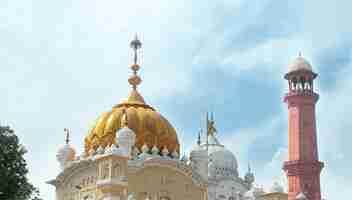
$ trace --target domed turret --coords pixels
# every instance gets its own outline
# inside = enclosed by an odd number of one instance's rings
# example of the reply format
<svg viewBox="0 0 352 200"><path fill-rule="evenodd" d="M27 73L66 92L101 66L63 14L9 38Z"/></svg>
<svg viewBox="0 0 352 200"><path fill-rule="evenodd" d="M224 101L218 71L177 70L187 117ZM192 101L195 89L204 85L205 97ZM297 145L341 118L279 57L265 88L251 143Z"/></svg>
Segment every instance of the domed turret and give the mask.
<svg viewBox="0 0 352 200"><path fill-rule="evenodd" d="M303 58L301 54L299 54L299 56L288 65L288 73L299 71L313 71L312 68L311 64L304 58Z"/></svg>
<svg viewBox="0 0 352 200"><path fill-rule="evenodd" d="M120 129L117 133L116 139L119 146L125 153L128 157L130 157L132 152L132 148L135 144L136 135L135 134L129 127L128 129L128 119L126 113L126 111L124 111L124 114L121 121L123 124L122 123L123 128Z"/></svg>
<svg viewBox="0 0 352 200"><path fill-rule="evenodd" d="M293 62L289 64L288 68L288 72L285 74L284 78L288 80L289 94L290 95L301 94L308 95L312 95L314 92L314 86L313 88L314 79L319 75L314 72L313 73L312 67L309 62L300 55Z"/></svg>
<svg viewBox="0 0 352 200"><path fill-rule="evenodd" d="M65 128L64 131L66 132L66 136L65 143L62 147L60 147L57 153L56 157L60 164L62 170L65 166L68 162L75 160L75 154L76 154L75 150L69 143L69 130Z"/></svg>
<svg viewBox="0 0 352 200"><path fill-rule="evenodd" d="M154 144L154 140L158 141L156 145L159 150L165 147L171 152L175 151L179 153L180 146L176 132L174 128L166 118L165 118L152 107L145 102L142 96L138 91L137 86L141 83L141 79L137 73L140 67L137 63L137 51L142 45L138 38L135 38L131 43L131 47L133 48L135 57L134 58L134 62L131 66L133 73L128 80L132 87L130 94L127 99L113 107L111 111L102 114L95 122L89 131L85 139L85 152L89 153L92 149L96 150L100 146L104 147L109 146L115 142L116 135L117 131L123 128L122 118L125 110L128 121L128 128L134 132L136 136L135 146L140 150L145 143L151 150Z"/></svg>

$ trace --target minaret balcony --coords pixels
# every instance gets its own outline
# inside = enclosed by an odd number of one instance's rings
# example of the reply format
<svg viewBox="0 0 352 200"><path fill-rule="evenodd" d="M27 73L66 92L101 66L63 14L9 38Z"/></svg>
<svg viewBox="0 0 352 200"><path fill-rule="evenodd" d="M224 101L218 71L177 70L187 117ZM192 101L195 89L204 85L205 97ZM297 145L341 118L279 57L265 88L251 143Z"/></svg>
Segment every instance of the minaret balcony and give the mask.
<svg viewBox="0 0 352 200"><path fill-rule="evenodd" d="M296 99L298 100L299 98L299 101L306 100L309 102L311 102L312 99L315 102L317 102L319 98L319 95L313 91L311 90L292 90L285 94L284 98L284 102L287 102L289 98L293 100Z"/></svg>
<svg viewBox="0 0 352 200"><path fill-rule="evenodd" d="M285 172L286 170L287 175L291 176L292 175L293 176L301 174L320 174L321 171L324 166L324 163L319 161L300 160L294 160L292 161L288 161L284 162L283 169Z"/></svg>

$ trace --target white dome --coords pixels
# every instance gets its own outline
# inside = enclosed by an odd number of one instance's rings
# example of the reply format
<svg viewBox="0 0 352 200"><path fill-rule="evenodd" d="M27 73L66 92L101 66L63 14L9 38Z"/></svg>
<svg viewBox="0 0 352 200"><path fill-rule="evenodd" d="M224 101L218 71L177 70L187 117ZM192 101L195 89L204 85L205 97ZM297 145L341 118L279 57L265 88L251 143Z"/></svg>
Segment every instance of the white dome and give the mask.
<svg viewBox="0 0 352 200"><path fill-rule="evenodd" d="M74 149L71 145L67 144L66 144L59 148L59 149L56 155L57 160L59 161L62 168L65 166L66 162L75 160L75 157L76 153Z"/></svg>
<svg viewBox="0 0 352 200"><path fill-rule="evenodd" d="M212 177L217 178L234 177L238 177L238 170L237 172L238 167L237 160L233 153L222 146L218 145L209 145L208 149L209 161L209 176Z"/></svg>
<svg viewBox="0 0 352 200"><path fill-rule="evenodd" d="M312 71L312 67L310 63L305 59L301 56L299 56L288 65L288 73L296 71L305 70Z"/></svg>
<svg viewBox="0 0 352 200"><path fill-rule="evenodd" d="M206 148L204 146L196 145L192 148L192 149L190 153L190 157L200 157L207 156Z"/></svg>

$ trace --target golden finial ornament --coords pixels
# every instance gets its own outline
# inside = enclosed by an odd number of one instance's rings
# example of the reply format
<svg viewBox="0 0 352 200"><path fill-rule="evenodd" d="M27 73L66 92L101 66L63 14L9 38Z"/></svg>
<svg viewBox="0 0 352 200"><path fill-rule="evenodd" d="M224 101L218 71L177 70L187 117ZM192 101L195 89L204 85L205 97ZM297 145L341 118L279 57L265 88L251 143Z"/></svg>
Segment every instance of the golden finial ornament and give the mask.
<svg viewBox="0 0 352 200"><path fill-rule="evenodd" d="M134 62L131 66L131 68L133 72L132 76L128 79L129 82L132 86L134 90L136 90L138 85L140 84L142 80L141 79L137 74L137 73L140 68L140 67L137 62L138 62L137 50L141 48L142 46L142 44L138 38L136 34L135 37L130 43L130 47L133 49L134 55Z"/></svg>
<svg viewBox="0 0 352 200"><path fill-rule="evenodd" d="M64 128L64 132L66 133L65 142L67 144L69 144L70 138L69 140L70 134L70 132L68 128Z"/></svg>
<svg viewBox="0 0 352 200"><path fill-rule="evenodd" d="M213 112L212 112L210 117L210 121L209 119L208 112L207 115L206 119L207 121L207 133L208 137L210 135L215 135L213 134L217 132L217 131L215 127L215 122L213 114Z"/></svg>

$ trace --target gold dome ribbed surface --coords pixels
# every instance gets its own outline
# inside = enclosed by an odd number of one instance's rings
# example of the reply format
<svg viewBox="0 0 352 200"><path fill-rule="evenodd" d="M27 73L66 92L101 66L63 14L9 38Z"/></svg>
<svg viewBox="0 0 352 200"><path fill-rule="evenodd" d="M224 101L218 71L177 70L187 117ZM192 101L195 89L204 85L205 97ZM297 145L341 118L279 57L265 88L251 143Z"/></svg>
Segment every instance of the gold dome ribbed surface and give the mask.
<svg viewBox="0 0 352 200"><path fill-rule="evenodd" d="M121 128L122 123L121 122L124 110L126 111L128 122L128 127L134 131L136 135L136 146L140 149L145 143L151 148L155 143L160 150L166 146L170 152L177 151L178 153L180 148L176 132L172 125L160 114L153 108L145 103L143 97L139 94L137 90L132 89L131 93L127 100L113 107L111 111L101 114L90 129L85 139L85 152L89 153L92 149L95 150L100 146L104 147L113 143L115 143L117 131Z"/></svg>

